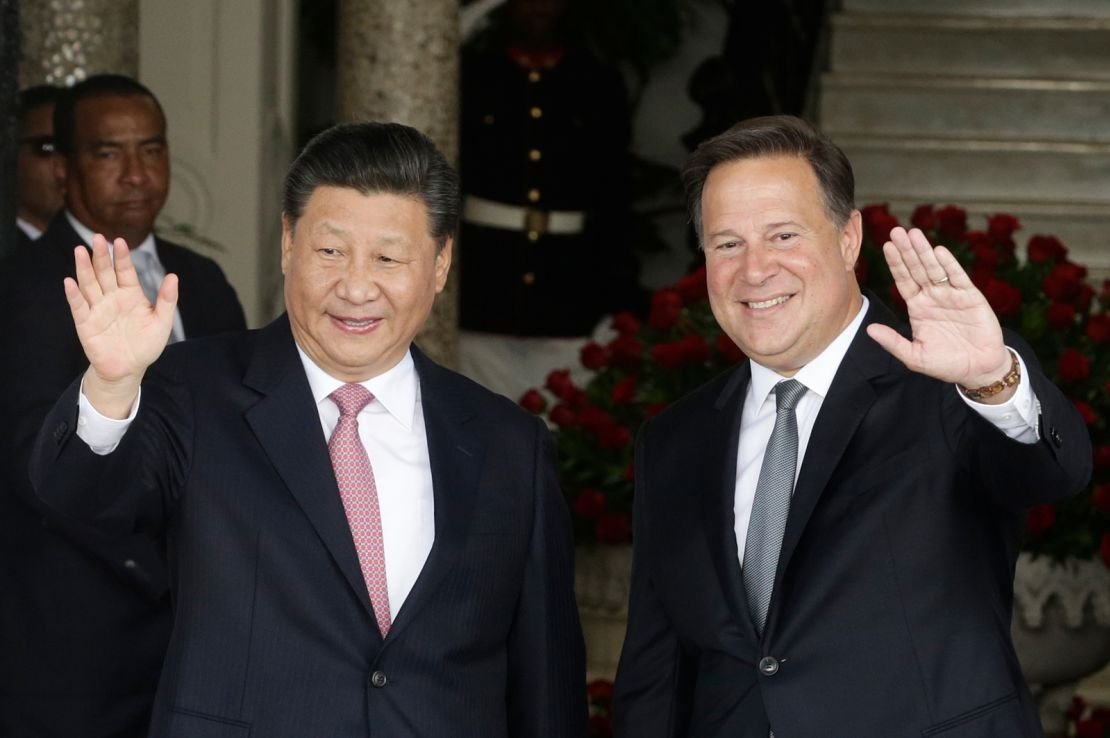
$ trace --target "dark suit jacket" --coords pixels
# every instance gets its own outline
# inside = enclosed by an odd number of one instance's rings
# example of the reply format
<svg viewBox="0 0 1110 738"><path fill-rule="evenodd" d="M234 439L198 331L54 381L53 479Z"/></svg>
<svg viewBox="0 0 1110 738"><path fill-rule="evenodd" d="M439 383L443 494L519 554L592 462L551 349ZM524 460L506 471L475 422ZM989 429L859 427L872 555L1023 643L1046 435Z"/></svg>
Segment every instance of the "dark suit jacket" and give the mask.
<svg viewBox="0 0 1110 738"><path fill-rule="evenodd" d="M69 384L87 367L62 289L62 278L73 275L73 248L82 241L61 214L39 240L17 252L0 270L0 409L6 431L0 443L0 667L0 734L8 738L91 738L145 735L156 682L168 639L171 618L163 548L147 536L112 537L66 521L48 520L36 506L27 472L31 446L46 413ZM180 312L188 338L245 328L243 312L233 290L214 261L158 238L155 245L167 270L180 275Z"/></svg>
<svg viewBox="0 0 1110 738"><path fill-rule="evenodd" d="M964 404L952 386L910 372L860 330L843 361L817 417L795 488L764 636L757 636L749 614L735 542L733 507L739 418L750 371L748 363L697 391L658 417L643 432L637 452L636 546L629 624L616 685L617 734L626 738L700 737L767 738L769 721L777 738L985 738L1042 736L1010 639L1012 577L1026 508L1057 499L1079 489L1090 475L1090 437L1072 404L1045 379L1027 345L1011 334L1006 343L1022 352L1041 410L1041 441L1027 447L1009 439ZM866 322L894 323L892 316L873 301Z"/></svg>
<svg viewBox="0 0 1110 738"><path fill-rule="evenodd" d="M95 457L74 434L76 386L71 387L45 423L31 471L39 493L52 507L110 529L167 533L176 619L154 710L152 735L162 738L353 736L400 738L579 738L585 734L584 655L573 591L573 549L569 517L554 475L551 444L544 424L512 404L413 351L419 376L434 487L435 541L428 560L384 641L379 634L334 478L317 410L284 316L261 331L171 346L144 379L140 410L119 448L107 457ZM112 480L88 495L87 478Z"/></svg>

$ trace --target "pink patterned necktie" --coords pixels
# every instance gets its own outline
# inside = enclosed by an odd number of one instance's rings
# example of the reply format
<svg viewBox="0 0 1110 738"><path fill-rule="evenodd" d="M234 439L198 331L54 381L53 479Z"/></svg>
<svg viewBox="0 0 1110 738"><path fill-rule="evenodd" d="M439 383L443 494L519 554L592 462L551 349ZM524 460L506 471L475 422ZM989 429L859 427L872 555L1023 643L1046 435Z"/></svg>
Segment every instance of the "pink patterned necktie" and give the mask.
<svg viewBox="0 0 1110 738"><path fill-rule="evenodd" d="M361 568L381 634L384 638L390 630L391 620L384 551L384 543L376 485L370 462L359 436L357 414L375 398L366 388L358 384L345 384L328 396L340 409L340 417L329 441L329 451L341 499L347 516Z"/></svg>

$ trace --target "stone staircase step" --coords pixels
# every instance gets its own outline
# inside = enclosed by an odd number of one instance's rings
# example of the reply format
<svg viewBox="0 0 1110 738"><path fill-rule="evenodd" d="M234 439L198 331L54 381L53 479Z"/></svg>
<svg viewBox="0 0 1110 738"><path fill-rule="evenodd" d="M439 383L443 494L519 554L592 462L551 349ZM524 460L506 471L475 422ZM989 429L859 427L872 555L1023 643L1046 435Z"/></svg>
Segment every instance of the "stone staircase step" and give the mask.
<svg viewBox="0 0 1110 738"><path fill-rule="evenodd" d="M876 134L884 136L967 137L982 137L987 130L992 138L1016 140L1110 142L1110 80L1063 80L903 75L834 72L823 76L819 115L822 129L837 139L840 133Z"/></svg>
<svg viewBox="0 0 1110 738"><path fill-rule="evenodd" d="M832 17L831 52L830 67L837 72L849 72L986 77L1064 79L1075 77L1104 80L1110 79L1110 18L1050 18L899 14L840 13Z"/></svg>
<svg viewBox="0 0 1110 738"><path fill-rule="evenodd" d="M966 15L985 16L1079 18L1110 18L1110 3L1105 0L931 0L925 3L918 0L842 0L843 11L854 12L922 14Z"/></svg>
<svg viewBox="0 0 1110 738"><path fill-rule="evenodd" d="M956 201L1017 198L1048 203L1087 203L1110 204L1110 143L1009 142L991 140L905 139L841 133L836 140L853 163L860 192L897 193L913 199L949 198Z"/></svg>

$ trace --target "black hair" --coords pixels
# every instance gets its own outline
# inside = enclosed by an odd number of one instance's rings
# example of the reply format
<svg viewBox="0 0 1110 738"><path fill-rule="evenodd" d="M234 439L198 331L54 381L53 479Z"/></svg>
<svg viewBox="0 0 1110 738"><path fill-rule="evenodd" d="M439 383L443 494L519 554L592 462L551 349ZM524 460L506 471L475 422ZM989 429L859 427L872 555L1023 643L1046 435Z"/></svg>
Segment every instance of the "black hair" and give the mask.
<svg viewBox="0 0 1110 738"><path fill-rule="evenodd" d="M78 103L84 99L104 97L120 97L139 96L151 99L164 119L164 112L157 98L148 88L132 78L117 74L100 74L91 76L69 88L63 90L55 106L53 122L56 149L67 156L74 151L76 127L75 113Z"/></svg>

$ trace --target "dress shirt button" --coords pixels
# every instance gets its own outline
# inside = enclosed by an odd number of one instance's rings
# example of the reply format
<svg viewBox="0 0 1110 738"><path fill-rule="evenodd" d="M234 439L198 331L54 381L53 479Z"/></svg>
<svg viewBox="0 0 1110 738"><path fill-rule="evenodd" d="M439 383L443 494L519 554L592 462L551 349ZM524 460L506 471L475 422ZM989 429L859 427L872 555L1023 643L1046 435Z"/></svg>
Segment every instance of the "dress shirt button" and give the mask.
<svg viewBox="0 0 1110 738"><path fill-rule="evenodd" d="M135 569L137 565L133 559L128 559L123 562L124 568L131 570Z"/></svg>
<svg viewBox="0 0 1110 738"><path fill-rule="evenodd" d="M380 671L374 671L370 679L371 685L376 688L383 688L389 682L384 672Z"/></svg>
<svg viewBox="0 0 1110 738"><path fill-rule="evenodd" d="M531 149L529 152L529 159L534 162L539 161L542 157L542 152L538 149Z"/></svg>
<svg viewBox="0 0 1110 738"><path fill-rule="evenodd" d="M530 110L530 116L534 119L538 119L542 117L543 113L542 109L537 106L533 106Z"/></svg>
<svg viewBox="0 0 1110 738"><path fill-rule="evenodd" d="M527 194L527 198L530 202L534 203L538 202L541 198L541 192L537 189L534 188L529 190Z"/></svg>
<svg viewBox="0 0 1110 738"><path fill-rule="evenodd" d="M532 83L539 82L542 77L541 73L537 70L531 70L528 75L528 81Z"/></svg>
<svg viewBox="0 0 1110 738"><path fill-rule="evenodd" d="M773 676L779 671L780 663L777 659L768 656L762 658L759 662L758 667L760 672L765 676Z"/></svg>

